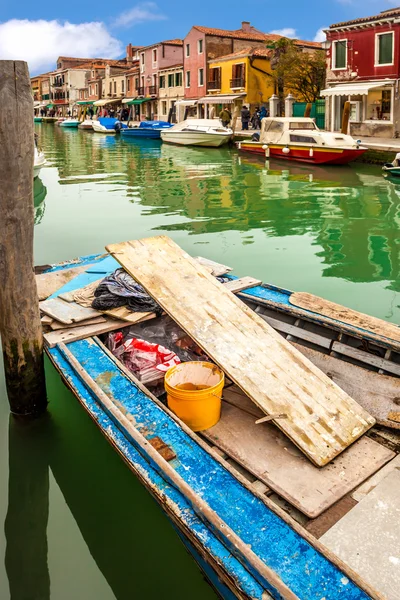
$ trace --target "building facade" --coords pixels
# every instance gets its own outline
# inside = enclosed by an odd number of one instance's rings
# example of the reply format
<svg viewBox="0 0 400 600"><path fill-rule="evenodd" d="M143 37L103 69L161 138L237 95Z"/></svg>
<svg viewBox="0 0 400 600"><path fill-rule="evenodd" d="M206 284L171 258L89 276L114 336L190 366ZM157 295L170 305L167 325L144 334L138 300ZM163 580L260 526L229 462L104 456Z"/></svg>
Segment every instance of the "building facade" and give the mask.
<svg viewBox="0 0 400 600"><path fill-rule="evenodd" d="M321 92L326 99L327 108L326 112L327 118L326 125L329 130L340 131L345 102L350 101L350 115L349 132L354 136L366 136L393 137L400 132L400 109L398 84L400 76L400 8L383 11L377 15L331 25L326 31L327 39L327 88Z"/></svg>
<svg viewBox="0 0 400 600"><path fill-rule="evenodd" d="M171 122L175 122L180 119L176 112L177 104L184 98L183 75L183 62L182 64L159 70L158 74L159 88L159 92L158 109L157 113L159 119L164 121L171 120Z"/></svg>

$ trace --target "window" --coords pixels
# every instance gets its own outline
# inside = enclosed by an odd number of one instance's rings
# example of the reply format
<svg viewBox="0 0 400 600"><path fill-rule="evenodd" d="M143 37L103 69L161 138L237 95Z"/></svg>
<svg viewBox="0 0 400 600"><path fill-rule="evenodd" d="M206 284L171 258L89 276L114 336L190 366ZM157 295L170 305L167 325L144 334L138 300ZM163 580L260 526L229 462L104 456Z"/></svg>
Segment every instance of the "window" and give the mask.
<svg viewBox="0 0 400 600"><path fill-rule="evenodd" d="M175 74L175 86L177 87L182 86L182 72L180 72Z"/></svg>
<svg viewBox="0 0 400 600"><path fill-rule="evenodd" d="M190 75L190 71L186 71L186 87L189 88L191 83Z"/></svg>
<svg viewBox="0 0 400 600"><path fill-rule="evenodd" d="M317 129L315 123L310 121L311 122L290 122L289 125L289 129L294 130L300 130L298 129L307 130L313 130Z"/></svg>
<svg viewBox="0 0 400 600"><path fill-rule="evenodd" d="M231 89L241 88L245 88L245 64L240 63L232 65L232 78L230 84Z"/></svg>
<svg viewBox="0 0 400 600"><path fill-rule="evenodd" d="M110 80L109 87L109 94L111 97L112 93L112 83Z"/></svg>
<svg viewBox="0 0 400 600"><path fill-rule="evenodd" d="M394 32L387 32L389 33L376 34L375 66L388 65L393 64L394 52Z"/></svg>
<svg viewBox="0 0 400 600"><path fill-rule="evenodd" d="M159 77L159 87L160 89L165 88L165 77L164 75Z"/></svg>
<svg viewBox="0 0 400 600"><path fill-rule="evenodd" d="M391 121L392 117L391 105L392 105L392 89L380 90L373 89L369 91L367 99L367 120L378 120Z"/></svg>
<svg viewBox="0 0 400 600"><path fill-rule="evenodd" d="M98 85L96 82L95 87L95 94L97 97L98 93Z"/></svg>
<svg viewBox="0 0 400 600"><path fill-rule="evenodd" d="M335 69L345 69L347 66L347 40L334 41L333 45L332 68Z"/></svg>
<svg viewBox="0 0 400 600"><path fill-rule="evenodd" d="M190 44L186 44L186 57L189 57L190 55Z"/></svg>
<svg viewBox="0 0 400 600"><path fill-rule="evenodd" d="M121 92L123 95L124 91L124 80L121 80Z"/></svg>
<svg viewBox="0 0 400 600"><path fill-rule="evenodd" d="M199 39L198 42L198 54L202 54L203 52L203 39Z"/></svg>
<svg viewBox="0 0 400 600"><path fill-rule="evenodd" d="M117 90L117 84L115 80L114 82L114 94L116 94Z"/></svg>
<svg viewBox="0 0 400 600"><path fill-rule="evenodd" d="M200 68L198 72L198 80L199 86L203 86L204 84L204 69L202 68Z"/></svg>
<svg viewBox="0 0 400 600"><path fill-rule="evenodd" d="M162 115L166 115L167 113L167 103L166 101L162 101L161 104L161 109Z"/></svg>
<svg viewBox="0 0 400 600"><path fill-rule="evenodd" d="M153 49L153 63L157 63L157 49Z"/></svg>
<svg viewBox="0 0 400 600"><path fill-rule="evenodd" d="M168 85L169 89L170 87L174 87L174 74L168 74Z"/></svg>
<svg viewBox="0 0 400 600"><path fill-rule="evenodd" d="M140 56L141 64L142 65L144 65L145 59L145 54L143 53L142 52Z"/></svg>
<svg viewBox="0 0 400 600"><path fill-rule="evenodd" d="M291 134L290 137L290 141L293 142L307 143L314 144L316 143L315 139L311 137L307 136L297 135Z"/></svg>
<svg viewBox="0 0 400 600"><path fill-rule="evenodd" d="M127 81L127 90L129 93L130 89L130 78L128 78Z"/></svg>
<svg viewBox="0 0 400 600"><path fill-rule="evenodd" d="M213 67L209 69L209 74L208 89L211 90L219 90L221 87L221 68L219 67Z"/></svg>
<svg viewBox="0 0 400 600"><path fill-rule="evenodd" d="M137 90L139 87L139 78L135 78L135 89Z"/></svg>

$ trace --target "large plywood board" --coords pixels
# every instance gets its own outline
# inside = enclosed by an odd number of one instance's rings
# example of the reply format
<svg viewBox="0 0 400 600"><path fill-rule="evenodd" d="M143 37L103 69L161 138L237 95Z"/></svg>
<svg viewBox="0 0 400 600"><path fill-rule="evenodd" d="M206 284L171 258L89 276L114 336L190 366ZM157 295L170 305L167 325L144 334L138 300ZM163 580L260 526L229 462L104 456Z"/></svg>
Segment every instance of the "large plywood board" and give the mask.
<svg viewBox="0 0 400 600"><path fill-rule="evenodd" d="M224 391L221 419L214 427L202 432L203 436L222 450L247 470L310 518L315 518L368 478L394 457L394 453L366 436L356 442L328 465L322 469L313 465L300 451L277 427L269 423L256 425L255 421L262 416L261 411L237 388Z"/></svg>
<svg viewBox="0 0 400 600"><path fill-rule="evenodd" d="M376 422L370 415L262 319L209 274L205 269L166 236L111 245L106 248L162 307L205 351L265 414L285 414L286 418L281 418L275 422L293 442L318 466L324 466L369 429Z"/></svg>
<svg viewBox="0 0 400 600"><path fill-rule="evenodd" d="M387 600L399 600L400 590L400 471L395 470L382 481L360 502L320 538L321 542L338 556L368 583L376 589Z"/></svg>

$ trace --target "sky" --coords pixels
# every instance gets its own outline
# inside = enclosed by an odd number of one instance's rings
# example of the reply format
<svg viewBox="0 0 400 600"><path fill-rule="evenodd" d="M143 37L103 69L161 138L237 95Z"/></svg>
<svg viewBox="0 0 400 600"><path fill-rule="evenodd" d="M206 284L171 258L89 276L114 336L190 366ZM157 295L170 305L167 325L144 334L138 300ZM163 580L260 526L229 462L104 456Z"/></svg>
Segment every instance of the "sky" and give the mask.
<svg viewBox="0 0 400 600"><path fill-rule="evenodd" d="M185 0L157 0L153 1L101 0L90 2L79 0L69 0L65 2L33 2L29 0L0 0L0 59L27 60L32 75L54 69L58 55L71 56L115 58L124 56L126 44L147 45L167 39L183 38L194 24L225 29L238 29L244 19L263 32L272 32L301 39L321 41L324 37L322 30L333 23L375 14L400 5L400 0L287 0L280 2L269 0L231 0L227 1L203 0L196 2Z"/></svg>

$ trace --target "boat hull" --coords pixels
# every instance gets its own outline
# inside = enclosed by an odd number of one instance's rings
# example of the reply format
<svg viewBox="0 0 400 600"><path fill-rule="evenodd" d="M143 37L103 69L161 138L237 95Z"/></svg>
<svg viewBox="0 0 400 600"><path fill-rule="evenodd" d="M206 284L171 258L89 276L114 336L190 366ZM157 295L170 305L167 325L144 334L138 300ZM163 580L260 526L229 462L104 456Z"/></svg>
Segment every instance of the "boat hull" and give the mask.
<svg viewBox="0 0 400 600"><path fill-rule="evenodd" d="M143 128L136 127L138 128L131 128L125 129L121 131L121 136L138 139L160 139L162 129L147 129Z"/></svg>
<svg viewBox="0 0 400 600"><path fill-rule="evenodd" d="M269 157L306 163L311 164L320 164L343 165L355 160L367 150L366 148L339 148L308 146L289 144L288 146L283 144L271 144L267 145L261 142L243 141L245 142L238 142L238 149L242 151L265 156L266 156L269 149ZM288 147L289 153L285 152Z"/></svg>
<svg viewBox="0 0 400 600"><path fill-rule="evenodd" d="M93 130L93 123L96 121L92 120L86 120L79 124L78 128L82 130Z"/></svg>
<svg viewBox="0 0 400 600"><path fill-rule="evenodd" d="M34 117L34 122L43 122L43 117Z"/></svg>
<svg viewBox="0 0 400 600"><path fill-rule="evenodd" d="M185 132L181 131L177 132L172 132L168 131L166 132L161 132L161 137L163 142L180 145L187 145L205 147L219 147L228 143L231 138L231 134L214 134L198 132Z"/></svg>
<svg viewBox="0 0 400 600"><path fill-rule="evenodd" d="M68 121L70 120L66 120L59 123L60 127L69 128L78 128L78 127L80 123L78 120L74 120Z"/></svg>

